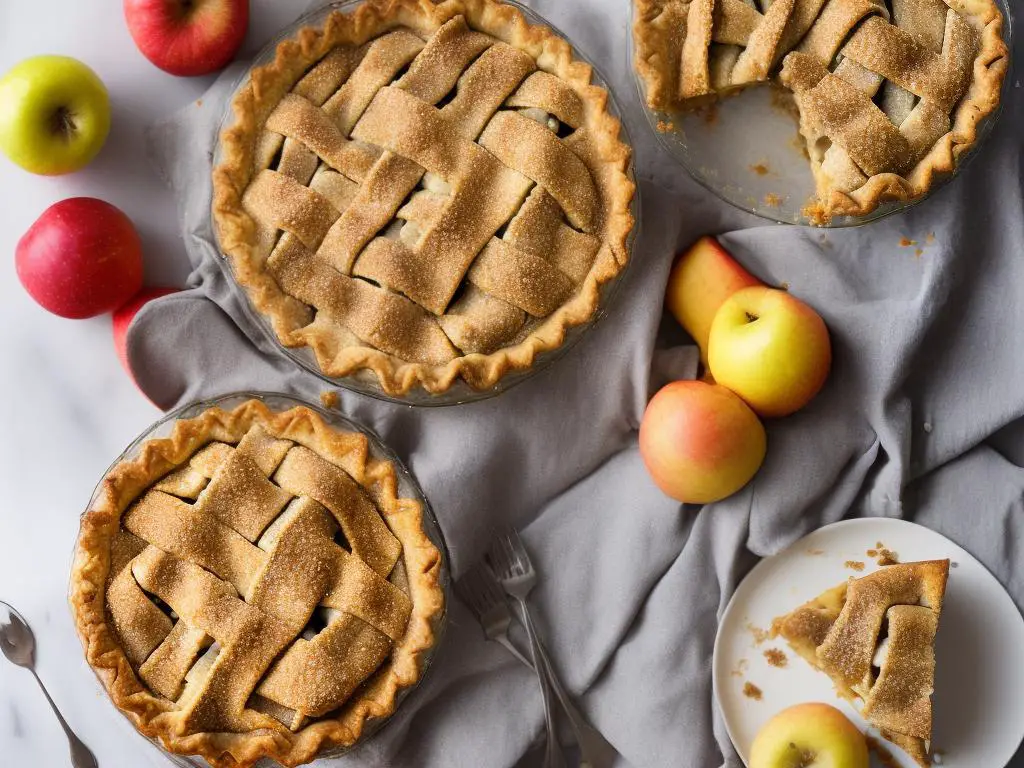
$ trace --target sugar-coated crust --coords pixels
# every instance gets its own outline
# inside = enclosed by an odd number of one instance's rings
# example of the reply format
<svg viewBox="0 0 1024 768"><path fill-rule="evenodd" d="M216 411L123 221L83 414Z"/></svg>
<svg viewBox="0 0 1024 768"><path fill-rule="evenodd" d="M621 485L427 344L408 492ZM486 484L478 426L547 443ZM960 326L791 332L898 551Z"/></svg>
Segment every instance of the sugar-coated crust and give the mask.
<svg viewBox="0 0 1024 768"><path fill-rule="evenodd" d="M531 25L517 8L491 0L445 0L436 5L428 0L368 0L350 12L333 12L322 28L307 27L278 45L274 61L251 70L249 83L239 90L233 101L234 123L221 134L222 162L214 171L214 217L220 244L255 308L269 319L277 337L286 347L310 346L323 373L336 378L371 370L386 393L402 396L417 385L434 394L447 390L460 378L478 390L492 387L509 371L531 367L537 355L560 347L569 329L593 319L600 302L600 287L622 272L629 258L627 239L634 223L629 206L636 188L626 174L632 150L620 139L621 123L607 111L608 92L591 83L592 67L574 58L571 46L546 26ZM414 364L369 346L346 347L339 335L321 330L303 333L296 300L286 295L254 258L251 245L255 225L241 206L242 196L251 179L253 148L257 133L270 112L310 65L338 45L360 45L395 27L405 26L428 34L458 14L464 16L469 25L532 55L539 67L569 83L584 102L586 131L601 171L593 174L603 208L598 235L603 244L587 277L570 300L530 330L521 341L490 354L467 354L442 365Z"/></svg>
<svg viewBox="0 0 1024 768"><path fill-rule="evenodd" d="M168 751L201 756L216 768L248 767L264 756L289 767L310 761L321 750L356 743L368 719L385 717L394 711L396 694L422 677L424 654L435 645L437 628L444 609L444 593L439 581L442 557L423 529L421 503L397 496L398 480L393 463L371 457L365 435L336 431L311 410L300 406L276 413L258 400L250 400L229 411L212 408L194 418L176 421L170 436L145 441L136 457L119 462L105 477L96 499L83 518L71 575L70 602L75 624L89 662L115 704L145 736L158 739ZM397 643L386 663L333 718L317 720L294 733L284 726L247 733L201 733L182 735L174 732L161 714L173 708L170 702L151 693L138 679L108 620L105 594L110 567L112 543L119 529L122 513L154 482L213 440L236 442L256 423L275 436L302 444L341 467L367 490L403 548L402 558L408 577L412 610L404 639Z"/></svg>
<svg viewBox="0 0 1024 768"><path fill-rule="evenodd" d="M994 112L999 104L1002 85L1009 65L1009 50L1003 38L1004 19L994 0L944 0L949 6L964 16L979 33L979 48L973 64L973 77L967 93L957 106L952 116L952 127L905 176L893 173L872 175L863 186L851 192L832 191L828 199L813 201L804 211L813 224L826 224L835 216L863 216L875 211L883 202L915 200L927 194L938 177L954 171L962 154L975 145L981 120ZM674 91L676 62L669 60L670 30L653 23L674 0L634 0L633 38L635 50L634 65L645 87L647 104L652 109L678 108Z"/></svg>

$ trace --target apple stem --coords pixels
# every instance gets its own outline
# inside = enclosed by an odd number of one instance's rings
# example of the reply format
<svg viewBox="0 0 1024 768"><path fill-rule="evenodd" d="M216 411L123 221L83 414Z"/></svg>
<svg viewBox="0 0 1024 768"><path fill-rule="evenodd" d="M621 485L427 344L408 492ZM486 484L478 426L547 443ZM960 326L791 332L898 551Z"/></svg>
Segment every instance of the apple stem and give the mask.
<svg viewBox="0 0 1024 768"><path fill-rule="evenodd" d="M59 107L52 117L51 126L52 132L66 141L69 141L75 131L76 127L72 114L66 107Z"/></svg>

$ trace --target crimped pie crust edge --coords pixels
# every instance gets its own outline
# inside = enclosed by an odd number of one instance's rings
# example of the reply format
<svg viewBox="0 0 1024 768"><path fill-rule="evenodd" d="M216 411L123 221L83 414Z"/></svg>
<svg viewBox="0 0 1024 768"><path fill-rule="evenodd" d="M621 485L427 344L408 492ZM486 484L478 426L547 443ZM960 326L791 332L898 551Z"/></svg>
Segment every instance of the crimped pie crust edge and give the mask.
<svg viewBox="0 0 1024 768"><path fill-rule="evenodd" d="M324 749L350 746L359 740L368 717L383 718L394 712L399 691L416 683L423 674L425 654L436 645L445 602L441 581L442 556L422 527L423 508L418 500L397 497L398 478L392 462L370 457L368 437L359 433L337 431L310 409L300 405L277 413L258 400L249 400L228 411L213 407L194 418L177 421L168 437L149 439L141 445L138 457L120 462L106 476L92 505L83 517L71 574L69 599L75 625L89 663L113 701L140 732L177 754L200 755L217 768L249 766L265 756L289 767L307 762ZM245 733L199 733L181 736L153 720L169 708L166 700L151 694L138 678L108 621L106 590L111 561L111 547L123 514L134 500L170 470L186 462L199 448L214 440L239 441L252 424L259 424L273 435L304 445L347 471L370 495L394 535L400 540L413 605L406 633L381 668L367 680L375 684L359 689L334 718L318 720L293 733L282 725L280 731L262 730Z"/></svg>

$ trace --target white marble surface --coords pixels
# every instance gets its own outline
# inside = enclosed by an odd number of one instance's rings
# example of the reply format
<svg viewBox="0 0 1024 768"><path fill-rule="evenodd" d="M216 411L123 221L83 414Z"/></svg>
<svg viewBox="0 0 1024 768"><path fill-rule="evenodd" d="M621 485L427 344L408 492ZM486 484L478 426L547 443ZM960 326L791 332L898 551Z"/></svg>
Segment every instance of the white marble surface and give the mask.
<svg viewBox="0 0 1024 768"><path fill-rule="evenodd" d="M14 271L14 249L19 238L48 205L70 196L95 196L117 205L133 219L144 242L147 285L182 285L189 271L179 239L173 200L151 168L144 154L143 128L150 120L194 101L209 85L210 79L178 79L157 70L137 52L124 24L120 1L108 0L0 0L0 72L32 54L57 53L80 58L97 72L111 92L114 126L105 148L88 169L58 178L33 177L0 156L0 252L5 256L0 275L0 391L3 436L0 440L0 599L11 603L26 617L38 636L38 673L67 719L93 750L103 768L171 765L160 753L135 734L104 697L85 664L66 603L68 569L80 515L98 478L124 447L160 415L121 369L113 349L109 316L81 322L48 315L25 294ZM62 731L29 673L0 660L0 766L62 766L70 763ZM254 2L254 38L261 29L277 29L307 2Z"/></svg>

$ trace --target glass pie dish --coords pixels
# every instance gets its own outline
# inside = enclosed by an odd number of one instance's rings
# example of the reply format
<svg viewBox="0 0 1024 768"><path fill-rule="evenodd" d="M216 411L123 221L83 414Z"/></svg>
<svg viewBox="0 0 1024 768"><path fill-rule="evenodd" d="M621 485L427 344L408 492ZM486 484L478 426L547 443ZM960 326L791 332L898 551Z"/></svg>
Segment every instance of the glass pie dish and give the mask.
<svg viewBox="0 0 1024 768"><path fill-rule="evenodd" d="M492 397L529 378L569 351L607 312L616 291L627 275L640 212L638 191L634 191L628 210L634 223L625 243L626 260L615 277L600 283L597 289L599 297L596 311L584 320L579 316L566 324L564 340L557 347L539 353L528 368L517 362L489 388L477 389L460 376L446 389L432 393L418 384L401 395L381 385L378 375L368 368L361 368L346 376L327 376L310 347L285 345L276 331L269 316L255 306L231 258L221 258L218 265L241 296L239 304L253 327L257 328L270 346L302 368L333 386L390 401L411 405L451 405ZM333 11L351 12L362 3L347 1L326 6L308 14L286 29L255 58L251 68L241 77L228 101L220 128L212 163L212 168L221 168L226 153L222 139L224 129L232 124L235 116L232 106L234 96L249 83L252 69L273 61L279 42L293 37L303 28L321 26ZM572 44L570 39L529 8L511 0L504 3L522 13L530 24L549 28L557 35ZM615 104L607 82L595 69L591 76L591 82L609 93L607 112L617 120L621 114ZM220 241L221 235L211 224L209 233L215 252L223 256L227 251ZM629 138L624 127L619 127L619 139L629 147ZM628 182L636 189L631 161L626 171ZM575 47L573 58L594 67ZM507 343L509 347L522 341L522 335ZM211 200L211 220L214 219L215 200ZM527 334L532 325L528 325L522 333ZM464 359L480 356L465 354ZM526 335L531 344L535 337Z"/></svg>
<svg viewBox="0 0 1024 768"><path fill-rule="evenodd" d="M97 486L83 515L83 527L77 543L69 595L76 618L81 618L82 611L80 598L82 581L80 572L82 561L82 541L86 527L86 515L95 510L101 502L99 501L109 489L116 469L128 462L134 462L147 452L151 455L157 450L150 441L171 437L177 433L177 427L187 420L191 420L188 424L194 424L201 415L209 415L212 409L218 409L222 412L230 414L242 409L256 406L269 412L270 416L279 416L290 412L297 407L310 412L332 430L331 435L338 435L350 445L365 446L352 456L365 456L360 461L359 467L365 466L367 474L360 483L364 484L370 482L369 478L375 478L372 483L377 484L379 478L383 478L386 484L391 482L387 479L393 475L382 476L377 470L385 464L393 468L394 485L392 498L411 500L415 505L419 522L418 526L436 550L438 559L436 566L436 589L441 599L440 605L433 603L432 612L428 614L423 614L429 627L431 641L428 647L422 645L416 647L424 649L419 652L418 659L420 674L411 685L400 684L394 694L393 705L388 715L376 717L371 713L361 725L361 731L357 730L358 736L354 742L344 747L329 747L316 754L316 759L312 764L322 764L322 759L339 756L364 743L382 728L401 704L407 695L421 683L423 678L428 672L437 649L442 641L446 624L447 608L450 592L449 556L443 533L433 512L421 489L414 478L396 455L388 448L382 442L372 431L336 412L326 410L313 404L282 394L254 392L241 392L228 394L218 397L186 405L169 413L154 424L134 441L111 466L109 470L104 474L104 478ZM275 531L271 540L267 570L259 577L260 581L273 577L270 570L273 563L274 551L278 546L277 541L286 542L285 536L292 535L286 532L290 522L280 525L290 514L294 508L298 515L304 514L298 511L306 501L296 507L293 503L282 513L278 513L259 540L260 547L264 546L264 538L271 536L271 532ZM207 768L209 764L200 757L179 755L168 751L163 751L169 760L177 765L202 768ZM179 465L172 465L169 474L164 475L159 483L165 484L171 482L173 477L182 474L178 471L183 467L196 466L195 461L206 448L202 448L193 453L191 464ZM108 676L110 671L105 668L102 679L95 660L91 657L92 668L96 675L97 683L103 691L104 698L108 698L105 688L110 685L115 685ZM288 472L287 466L295 450L289 450L289 455L280 465L277 472L273 476L276 481L282 481L282 485L287 485L287 481L282 480L282 472ZM133 712L131 716L127 714L123 703L111 695L116 701L119 711L125 715L123 722L133 727L138 714ZM383 669L372 673L356 691L356 695L361 696L359 692L368 689ZM314 723L318 725L323 722L329 722L337 713L328 712L322 716L311 720L304 718L306 723ZM225 448L219 442L219 433L215 432L207 438L210 442L203 445L209 448ZM284 662L288 654L281 653L275 665L262 679L267 680L279 664ZM312 546L312 541L309 537L309 533L301 533L305 525L295 529L296 534L304 536L301 541ZM278 764L267 758L263 758L255 764L259 766L272 766ZM356 544L347 543L343 540L344 546L352 548L352 554L362 556ZM193 669L189 672L189 676L202 665L204 656L202 654L194 663ZM163 750L163 746L158 739L149 735L150 733L141 734ZM366 438L365 442L360 440L353 443L345 435L360 435ZM231 499L237 499L236 503L242 509L243 500L229 492L226 498ZM246 704L268 714L273 713L263 709L255 701ZM125 517L137 507L134 500L130 502L132 506L125 510ZM402 555L399 564L407 564L411 562L408 555ZM306 450L303 446L305 442L296 442L295 445L300 453ZM116 589L116 579L108 583L107 592L111 589ZM171 618L183 626L185 624L171 611ZM246 589L246 602L255 599L249 594L252 590ZM350 555L341 558L343 563L357 558ZM358 574L359 568L354 571L344 570L345 574ZM141 500L142 492L137 490L134 498ZM396 523L389 516L387 525L391 527ZM164 605L156 598L151 596L149 600L155 600L157 606ZM412 573L403 567L394 570L401 570L403 574ZM334 604L329 597L324 599L326 605ZM151 687L151 677L146 676L146 685ZM144 555L140 555L133 563L137 563L144 559ZM207 487L213 494L213 479ZM215 643L207 650L214 651L219 644ZM258 595L261 587L256 587L252 595ZM230 643L224 646L226 650L233 651L232 647ZM414 578L412 595L417 595ZM190 678L186 676L185 683L187 692ZM353 538L349 536L350 542L358 542L360 538ZM193 632L192 625L190 620L188 632ZM297 515L291 515L291 521L297 520ZM161 655L165 658L169 657L154 652L153 657ZM363 584L362 575L356 583ZM340 620L328 618L327 623ZM404 516L407 512L401 511L398 516ZM246 653L244 644L242 650L237 653ZM396 583L404 583L401 576ZM338 557L344 556L345 552L339 552ZM218 612L217 616L224 616L224 612ZM183 636L179 633L171 633L178 637ZM410 621L409 632L412 633L412 625ZM267 594L265 589L262 597L266 598ZM164 440L163 443L171 443L174 441ZM82 632L82 626L79 622L79 631ZM218 491L225 490L223 484ZM391 580L395 579L395 574L391 574ZM168 606L164 606L163 610L170 610ZM291 647L287 648L289 652L295 650ZM354 477L364 477L361 473ZM156 550L151 545L148 550ZM90 647L94 639L90 637ZM287 436L291 437L292 433L288 431ZM171 641L170 633L166 640ZM308 640L312 641L313 637L309 635ZM324 513L322 507L318 514ZM160 539L152 539L152 541L163 541ZM143 668L139 673L145 675ZM259 606L267 604L265 600ZM181 619L187 618L183 613ZM292 438L301 441L303 438ZM375 462L381 462L381 465L376 465ZM292 556L285 554L286 559ZM140 580L140 584L148 583ZM366 615L357 611L358 615ZM308 620L315 623L314 618ZM313 632L325 630L321 628ZM162 644L158 650L164 649ZM391 507L385 507L392 510L396 509ZM349 530L346 526L346 536ZM104 597L104 603L109 599ZM197 596L195 600L202 601ZM363 621L373 621L368 618ZM303 639L308 636L303 633ZM213 629L208 631L215 634ZM134 526L131 531L136 532ZM402 588L407 591L408 586ZM387 484L388 489L393 487ZM401 532L395 535L402 536ZM113 575L112 568L109 574ZM206 626L201 623L197 626ZM368 485L365 490L370 490ZM346 580L351 577L346 575ZM196 504L201 503L197 499ZM308 645L314 645L309 641ZM262 423L257 420L256 424ZM111 602L115 599L110 597ZM264 691L261 686L260 692ZM184 566L173 566L179 568ZM248 505L243 508L248 509ZM136 568L135 573L139 572ZM133 633L135 628L133 624Z"/></svg>
<svg viewBox="0 0 1024 768"><path fill-rule="evenodd" d="M645 117L659 144L693 179L722 200L742 210L777 223L836 228L862 225L898 213L923 201L950 182L965 168L967 163L982 150L1009 95L1013 78L1012 15L1006 0L993 0L1003 16L1002 37L1011 53L1008 68L1002 80L1000 101L978 124L976 141L958 157L953 172L936 176L926 194L912 199L884 201L864 216L836 215L822 222L818 210L816 188L808 158L807 140L799 133L799 114L792 93L773 81L753 84L736 90L715 101L688 112L655 110L648 106L646 86L635 65L636 44L632 31L636 22L636 0L631 0L628 60Z"/></svg>

